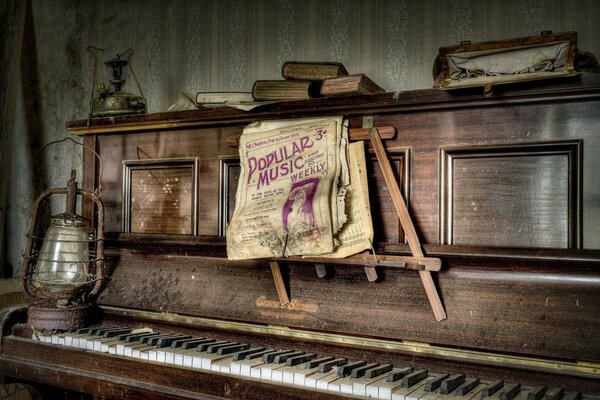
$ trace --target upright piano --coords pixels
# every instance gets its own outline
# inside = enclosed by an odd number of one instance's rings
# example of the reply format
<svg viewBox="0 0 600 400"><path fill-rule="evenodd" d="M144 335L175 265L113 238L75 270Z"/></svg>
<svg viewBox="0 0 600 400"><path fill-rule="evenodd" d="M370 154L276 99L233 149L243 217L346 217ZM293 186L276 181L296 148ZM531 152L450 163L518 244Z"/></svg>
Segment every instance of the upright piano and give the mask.
<svg viewBox="0 0 600 400"><path fill-rule="evenodd" d="M3 310L0 369L5 379L55 387L100 398L231 399L334 399L341 398L555 400L594 399L600 394L600 76L586 75L572 79L499 87L487 96L473 89L450 92L431 89L333 99L315 99L266 105L248 112L226 107L67 122L68 133L82 136L85 145L99 154L102 163L89 151L84 151L83 186L90 191L101 185L106 217L106 257L111 267L111 278L98 300L103 318L92 328L78 332L33 332L26 324L26 306ZM234 209L237 182L240 172L238 149L229 145L253 121L342 115L351 126L394 126L398 135L384 144L426 255L442 259L442 271L432 274L448 318L436 321L417 272L392 266L376 266L377 280L370 283L361 264L338 261L324 264L325 276L317 276L314 263L298 260L278 260L291 302L281 305L267 260L227 261L225 229ZM373 251L380 256L411 254L371 145L366 143L370 200L375 236Z"/></svg>

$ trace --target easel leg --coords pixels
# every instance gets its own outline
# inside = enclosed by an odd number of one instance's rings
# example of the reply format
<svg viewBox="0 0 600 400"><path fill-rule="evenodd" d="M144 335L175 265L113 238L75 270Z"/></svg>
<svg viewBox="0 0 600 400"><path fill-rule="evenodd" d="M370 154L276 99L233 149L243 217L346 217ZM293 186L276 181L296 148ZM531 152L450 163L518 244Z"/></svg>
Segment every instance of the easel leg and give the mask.
<svg viewBox="0 0 600 400"><path fill-rule="evenodd" d="M274 260L269 262L270 264L271 270L276 288L281 305L289 304L290 300L281 272L280 267L277 261Z"/></svg>
<svg viewBox="0 0 600 400"><path fill-rule="evenodd" d="M409 213L393 173L377 128L371 128L369 135L379 164L382 170L383 175L402 227L406 235L411 252L414 257L424 257L421 246ZM446 315L444 308L434 283L430 271L419 271L420 276L430 303L434 314L437 321L445 319Z"/></svg>

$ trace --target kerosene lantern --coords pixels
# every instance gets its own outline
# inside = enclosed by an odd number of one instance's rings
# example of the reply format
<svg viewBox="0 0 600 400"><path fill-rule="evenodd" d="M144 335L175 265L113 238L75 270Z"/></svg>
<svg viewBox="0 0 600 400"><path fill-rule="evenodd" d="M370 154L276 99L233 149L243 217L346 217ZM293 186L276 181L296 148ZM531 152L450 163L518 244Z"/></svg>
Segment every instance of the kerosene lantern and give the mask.
<svg viewBox="0 0 600 400"><path fill-rule="evenodd" d="M86 326L94 313L93 302L103 288L107 277L106 265L104 261L104 207L99 193L86 191L78 188L74 169L66 188L56 188L47 190L39 196L34 204L33 213L20 274L22 288L26 296L31 302L28 312L28 323L32 328L43 331L69 330ZM40 205L52 195L66 195L66 212L52 216L44 237L38 235L40 220ZM97 229L95 235L89 221L76 213L77 195L81 196L82 200L94 201L97 211Z"/></svg>
<svg viewBox="0 0 600 400"><path fill-rule="evenodd" d="M92 99L91 117L101 117L136 114L141 114L146 112L146 101L134 73L132 74L140 92L140 97L122 90L126 81L129 61L121 58L128 53L131 55L131 49L122 54L118 54L113 58L104 62L112 79L110 79L110 83L115 87L112 93L106 84L101 84L97 89L99 97Z"/></svg>

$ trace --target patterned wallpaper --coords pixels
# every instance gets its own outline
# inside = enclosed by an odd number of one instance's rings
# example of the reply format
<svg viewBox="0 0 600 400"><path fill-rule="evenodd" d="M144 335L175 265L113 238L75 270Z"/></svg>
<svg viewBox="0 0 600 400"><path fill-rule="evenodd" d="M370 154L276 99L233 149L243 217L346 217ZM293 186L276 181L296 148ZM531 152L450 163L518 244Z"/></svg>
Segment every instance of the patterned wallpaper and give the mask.
<svg viewBox="0 0 600 400"><path fill-rule="evenodd" d="M51 10L41 2L34 2L34 22L40 33L54 28L53 20L67 16L65 33L51 33L59 42L45 51L59 58L50 63L77 63L69 57L78 58L76 74L88 86L91 72L89 55L85 51L85 46L92 43L107 50L106 56L134 47L134 66L149 102L151 111L161 111L174 101L180 91L250 90L255 79L279 79L281 64L287 60L329 60L343 62L350 73L365 73L389 91L432 87L431 67L439 47L469 39L474 42L533 35L545 30L561 31L578 30L580 48L600 54L600 2L596 0L514 0L510 1L484 0L443 1L439 0L406 1L390 0L271 0L135 1L117 2L84 0L79 2L56 1ZM61 54L66 50L60 42L72 42L72 54ZM86 108L75 111L80 117L87 113Z"/></svg>
<svg viewBox="0 0 600 400"><path fill-rule="evenodd" d="M250 91L256 79L279 79L281 66L285 60L325 61L341 61L350 73L365 73L389 92L432 87L432 64L440 46L454 44L467 39L475 42L534 35L543 30L563 31L576 30L579 35L579 47L600 56L600 1L596 0L175 0L131 0L127 1L89 0L32 0L25 33L23 81L20 91L13 144L12 185L9 202L9 261L14 266L19 265L32 202L38 192L34 184L33 153L47 142L66 136L64 125L65 120L85 118L89 112L92 73L91 58L85 49L90 44L106 49L102 61L133 46L133 65L148 102L150 112L164 111L183 92L238 90ZM80 148L64 146L48 154L42 168L50 186L64 186L66 173L71 168L81 169L81 152ZM131 81L128 91L137 92Z"/></svg>

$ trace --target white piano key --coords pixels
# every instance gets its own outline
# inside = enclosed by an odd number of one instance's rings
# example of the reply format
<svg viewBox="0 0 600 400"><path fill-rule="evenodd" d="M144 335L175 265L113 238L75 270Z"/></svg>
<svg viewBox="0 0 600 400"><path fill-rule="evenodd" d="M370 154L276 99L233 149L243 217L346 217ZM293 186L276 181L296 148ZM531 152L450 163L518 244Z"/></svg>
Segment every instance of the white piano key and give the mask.
<svg viewBox="0 0 600 400"><path fill-rule="evenodd" d="M63 333L56 333L58 334L51 335L51 342L52 344L56 344L60 346L64 346L65 340L65 334Z"/></svg>
<svg viewBox="0 0 600 400"><path fill-rule="evenodd" d="M103 345L106 343L114 343L116 346L116 339L112 338L100 338L93 341L92 340L93 347L89 350L92 350L98 352L102 352ZM107 347L104 352L109 352L108 351Z"/></svg>
<svg viewBox="0 0 600 400"><path fill-rule="evenodd" d="M300 364L296 366L285 366L281 368L279 368L273 371L271 378L272 381L279 382L283 382L285 381L284 377L284 374L288 374L288 382L286 383L291 383L293 384L293 374L303 368ZM291 382L290 381L290 375L291 377Z"/></svg>
<svg viewBox="0 0 600 400"><path fill-rule="evenodd" d="M187 366L186 361L187 359L191 359L191 367L193 368L202 369L203 358L204 358L201 352L196 352L195 354L190 356L191 357L184 357L184 365Z"/></svg>
<svg viewBox="0 0 600 400"><path fill-rule="evenodd" d="M234 361L231 363L230 372L231 374L236 375L240 375L241 365L240 360L236 361Z"/></svg>
<svg viewBox="0 0 600 400"><path fill-rule="evenodd" d="M65 336L64 341L64 345L68 347L74 347L73 344L74 333L67 333Z"/></svg>
<svg viewBox="0 0 600 400"><path fill-rule="evenodd" d="M310 368L308 369L304 368L294 373L294 379L293 383L296 385L301 386L306 386L306 378L316 373L318 373L318 367L314 367L316 368Z"/></svg>
<svg viewBox="0 0 600 400"><path fill-rule="evenodd" d="M339 392L339 386L336 385L335 382L340 379L335 372L332 372L332 373L326 376L324 376L316 381L316 388L322 390L327 390L332 391Z"/></svg>
<svg viewBox="0 0 600 400"><path fill-rule="evenodd" d="M126 357L139 358L140 358L140 350L145 351L150 349L147 345L136 342L135 344L127 346L124 347L124 354Z"/></svg>
<svg viewBox="0 0 600 400"><path fill-rule="evenodd" d="M168 350L166 351L165 352L165 363L170 364L175 364L175 354L172 350Z"/></svg>
<svg viewBox="0 0 600 400"><path fill-rule="evenodd" d="M316 372L312 374L305 377L304 382L304 386L307 387L313 388L317 389L317 382L321 379L330 375L334 374L333 370L328 372Z"/></svg>
<svg viewBox="0 0 600 400"><path fill-rule="evenodd" d="M231 365L233 360L233 356L234 355L230 354L219 360L213 360L211 366L211 371L220 372L226 374L230 374L231 372Z"/></svg>
<svg viewBox="0 0 600 400"><path fill-rule="evenodd" d="M396 373L400 371L400 369L394 369L388 373L381 376L379 380L367 385L366 390L366 396L381 399L390 400L393 390L401 386L401 379L394 382L387 382L387 376L391 374Z"/></svg>
<svg viewBox="0 0 600 400"><path fill-rule="evenodd" d="M367 396L367 389L368 385L371 385L380 380L388 373L372 378L361 377L353 380L352 394L359 396Z"/></svg>
<svg viewBox="0 0 600 400"><path fill-rule="evenodd" d="M147 353L147 359L150 361L157 361L157 354L158 350L153 346L152 345L152 349L148 350Z"/></svg>
<svg viewBox="0 0 600 400"><path fill-rule="evenodd" d="M229 357L229 355L219 355L215 353L210 354L208 353L202 352L202 357L201 355L202 362L201 367L202 369L211 370L212 363L213 361L217 361L226 357Z"/></svg>
<svg viewBox="0 0 600 400"><path fill-rule="evenodd" d="M173 355L173 363L174 365L191 367L192 360L192 356L196 354L196 348L192 349L172 349L170 353ZM186 365L186 358L187 356L188 365Z"/></svg>
<svg viewBox="0 0 600 400"><path fill-rule="evenodd" d="M271 381L272 379L273 372L278 369L283 368L285 367L285 363L277 363L279 364L271 363L266 363L260 367L261 371L260 379L262 380Z"/></svg>
<svg viewBox="0 0 600 400"><path fill-rule="evenodd" d="M259 358L255 358L257 359L243 360L238 361L238 362L240 366L240 371L239 375L245 376L248 377L252 377L252 371L254 367L264 364L264 362ZM258 373L258 378L260 378L260 371L259 367L255 373Z"/></svg>
<svg viewBox="0 0 600 400"><path fill-rule="evenodd" d="M78 346L79 348L84 350L87 349L87 344L88 340L92 340L95 338L94 336L85 334L78 337L79 341L78 342Z"/></svg>
<svg viewBox="0 0 600 400"><path fill-rule="evenodd" d="M392 393L391 400L417 400L423 395L427 393L424 389L424 386L429 382L436 378L434 377L428 377L408 387L402 387L395 389Z"/></svg>
<svg viewBox="0 0 600 400"><path fill-rule="evenodd" d="M339 386L339 392L345 394L353 394L353 387L354 383L357 379L358 378L353 378L350 376L346 376L348 377L341 378L337 381L333 383Z"/></svg>
<svg viewBox="0 0 600 400"><path fill-rule="evenodd" d="M114 340L108 341L102 343L99 350L97 350L104 353L115 354L116 352L116 347L119 342L115 339Z"/></svg>
<svg viewBox="0 0 600 400"><path fill-rule="evenodd" d="M220 372L221 368L224 364L220 362L225 362L227 366L229 366L233 358L233 354L229 354L227 355L220 355L211 359L210 360L210 368L209 368L211 371Z"/></svg>

